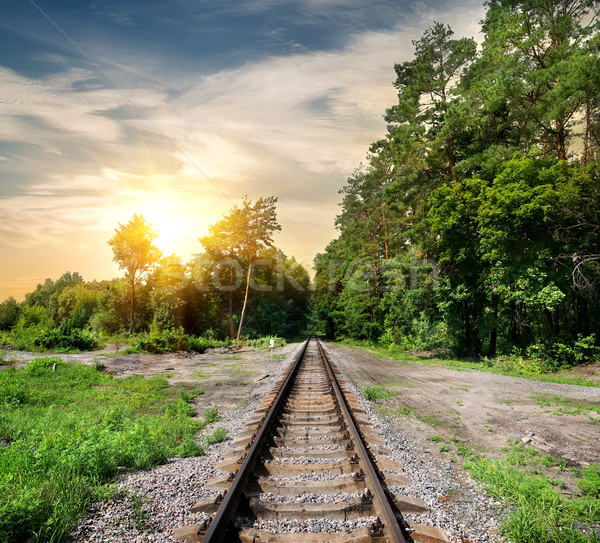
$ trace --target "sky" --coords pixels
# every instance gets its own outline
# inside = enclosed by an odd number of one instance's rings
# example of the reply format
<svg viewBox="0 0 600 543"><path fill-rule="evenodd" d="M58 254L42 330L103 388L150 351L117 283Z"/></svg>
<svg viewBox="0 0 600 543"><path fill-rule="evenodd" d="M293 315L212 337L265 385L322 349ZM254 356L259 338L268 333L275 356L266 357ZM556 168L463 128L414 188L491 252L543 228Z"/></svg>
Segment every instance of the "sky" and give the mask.
<svg viewBox="0 0 600 543"><path fill-rule="evenodd" d="M397 102L394 64L413 59L414 41L436 20L451 25L456 37L477 36L484 9L480 0L146 0L142 1L68 0L4 0L0 28L0 301L11 295L20 300L46 278L57 279L66 271L79 272L87 281L122 276L107 243L116 228L140 212L159 231L158 245L165 255L175 253L187 261L203 249L197 239L244 197L278 196L278 218L283 230L274 238L278 247L311 270L313 258L335 237L334 218L339 213L340 187L365 158L370 143L385 136L384 110Z"/></svg>

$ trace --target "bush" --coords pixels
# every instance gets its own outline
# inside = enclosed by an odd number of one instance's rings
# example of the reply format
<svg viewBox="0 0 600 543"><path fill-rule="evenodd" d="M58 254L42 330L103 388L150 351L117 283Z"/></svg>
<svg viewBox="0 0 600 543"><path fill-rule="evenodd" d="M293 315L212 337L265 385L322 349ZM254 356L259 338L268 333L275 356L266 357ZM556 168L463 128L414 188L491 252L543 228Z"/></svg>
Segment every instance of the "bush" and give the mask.
<svg viewBox="0 0 600 543"><path fill-rule="evenodd" d="M154 331L148 335L140 339L134 348L137 348L149 353L160 354L168 352L174 352L187 350L188 346L188 338L185 333L183 327L175 328L159 331Z"/></svg>
<svg viewBox="0 0 600 543"><path fill-rule="evenodd" d="M220 420L220 417L218 413L218 409L217 407L213 407L213 408L206 409L203 415L205 423L208 424L215 422Z"/></svg>
<svg viewBox="0 0 600 543"><path fill-rule="evenodd" d="M211 435L206 435L204 439L207 446L214 444L223 442L226 438L228 433L226 429L222 427L217 427Z"/></svg>
<svg viewBox="0 0 600 543"><path fill-rule="evenodd" d="M527 354L531 357L544 363L548 371L555 371L581 364L592 362L600 359L600 347L596 345L596 334L591 334L587 336L578 335L577 339L571 342L565 342L557 341L547 344L536 344L529 347Z"/></svg>
<svg viewBox="0 0 600 543"><path fill-rule="evenodd" d="M187 338L187 351L193 351L199 353L203 353L209 348L215 348L219 346L220 342L216 340L211 338L207 338L203 336L199 337L189 336Z"/></svg>
<svg viewBox="0 0 600 543"><path fill-rule="evenodd" d="M37 337L34 341L35 345L39 346L45 349L52 349L60 351L66 351L75 350L86 351L91 350L97 347L97 342L96 335L87 329L83 329L87 322L86 314L82 310L76 312L64 321L60 326L45 333Z"/></svg>
<svg viewBox="0 0 600 543"><path fill-rule="evenodd" d="M272 339L275 343L275 347L282 347L286 345L285 339L279 337L273 336L255 339L251 339L239 341L233 341L232 344L238 344L256 348L270 348L270 342Z"/></svg>

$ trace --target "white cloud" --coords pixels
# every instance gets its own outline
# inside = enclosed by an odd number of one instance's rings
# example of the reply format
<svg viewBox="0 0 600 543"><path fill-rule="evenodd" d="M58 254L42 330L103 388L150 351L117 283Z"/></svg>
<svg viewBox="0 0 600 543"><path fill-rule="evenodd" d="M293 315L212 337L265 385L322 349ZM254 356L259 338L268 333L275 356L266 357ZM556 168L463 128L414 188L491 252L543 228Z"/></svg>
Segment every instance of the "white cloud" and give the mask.
<svg viewBox="0 0 600 543"><path fill-rule="evenodd" d="M51 139L50 134L57 140L64 140L71 137L81 137L100 142L111 142L123 140L122 128L117 120L107 118L104 114L119 107L133 103L142 108L160 106L163 102L163 97L155 92L144 89L129 89L124 93L111 89L86 89L85 82L96 79L94 75L86 70L70 69L65 72L39 79L25 77L7 68L0 67L0 116L3 120L0 124L0 138L7 141L18 141L38 144L45 139ZM35 119L36 123L32 123L30 119Z"/></svg>
<svg viewBox="0 0 600 543"><path fill-rule="evenodd" d="M324 247L334 234L333 218L339 211L337 190L365 156L369 143L385 135L384 110L396 101L393 65L413 57L413 41L437 18L452 25L457 36L476 34L483 9L477 2L451 6L442 14L429 12L426 6L412 24L386 32L370 32L354 36L342 50L325 52L304 52L290 56L273 57L208 76L177 72L177 66L164 66L142 58L144 81L150 81L154 88L143 89L133 83L123 90L98 88L99 76L91 70L69 69L57 75L38 79L26 77L6 68L0 68L0 140L34 144L58 157L44 170L43 161L36 158L36 178L18 194L0 199L0 241L20 248L59 243L67 232L111 231L118 222L128 221L134 211L153 215L168 228L170 218L190 217L183 228L190 247L197 236L231 207L231 202L222 197L205 178L205 174L235 202L246 193L252 198L270 193L280 196L279 213L282 224L290 230L281 236L284 251L298 254L304 262ZM130 100L153 120L152 124L132 109ZM159 81L168 81L171 91L155 86ZM135 66L129 66L126 78L135 79ZM171 93L178 88L189 88L185 95ZM116 115L121 107L134 115ZM72 158L79 152L84 159ZM83 239L79 248L89 245ZM111 73L119 68L113 63Z"/></svg>

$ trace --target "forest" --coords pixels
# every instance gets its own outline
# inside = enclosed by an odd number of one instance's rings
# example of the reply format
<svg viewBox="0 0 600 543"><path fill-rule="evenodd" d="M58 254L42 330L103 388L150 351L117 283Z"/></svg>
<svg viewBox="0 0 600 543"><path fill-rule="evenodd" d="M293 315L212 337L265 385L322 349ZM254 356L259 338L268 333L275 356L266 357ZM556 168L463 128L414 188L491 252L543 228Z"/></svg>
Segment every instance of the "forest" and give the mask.
<svg viewBox="0 0 600 543"><path fill-rule="evenodd" d="M119 225L108 242L113 251L114 259L125 272L125 277L111 280L86 282L78 272L66 272L57 280L48 279L27 295L21 304L12 297L0 303L0 345L22 350L53 350L57 351L86 350L97 348L105 338L118 338L133 344L134 349L151 352L186 350L202 351L219 340L234 340L268 337L293 338L305 330L308 311L310 278L306 269L273 245L272 234L278 230L275 196L253 201L246 198L209 229L209 235L199 238L198 254L186 264L175 254L164 256L153 243L158 233L141 215L135 214L128 223Z"/></svg>
<svg viewBox="0 0 600 543"><path fill-rule="evenodd" d="M473 358L506 356L525 357L548 369L581 363L598 357L600 318L600 172L597 164L600 141L600 39L597 2L589 0L490 0L481 26L482 44L471 38L455 38L451 27L436 22L414 43L414 59L395 66L398 101L383 112L388 132L370 146L366 159L353 173L341 191L341 211L335 220L339 234L315 260L316 288L312 317L314 327L329 337L369 341L396 349L435 350Z"/></svg>

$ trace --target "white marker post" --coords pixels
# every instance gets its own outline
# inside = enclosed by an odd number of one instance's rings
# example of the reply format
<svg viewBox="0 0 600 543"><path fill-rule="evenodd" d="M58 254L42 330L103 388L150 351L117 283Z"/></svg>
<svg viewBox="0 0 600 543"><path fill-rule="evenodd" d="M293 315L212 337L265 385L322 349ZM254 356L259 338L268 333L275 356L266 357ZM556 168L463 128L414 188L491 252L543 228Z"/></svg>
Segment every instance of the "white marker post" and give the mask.
<svg viewBox="0 0 600 543"><path fill-rule="evenodd" d="M271 356L271 360L273 357L273 349L275 345L275 340L271 339L270 342Z"/></svg>

